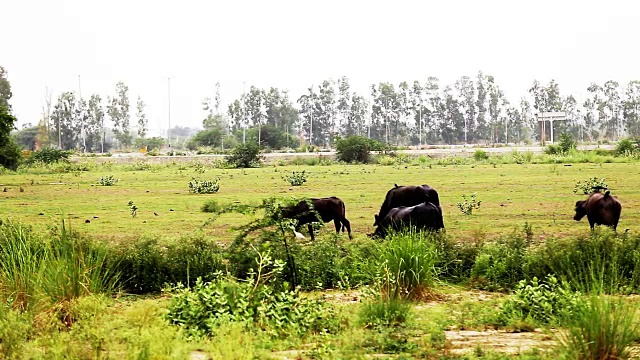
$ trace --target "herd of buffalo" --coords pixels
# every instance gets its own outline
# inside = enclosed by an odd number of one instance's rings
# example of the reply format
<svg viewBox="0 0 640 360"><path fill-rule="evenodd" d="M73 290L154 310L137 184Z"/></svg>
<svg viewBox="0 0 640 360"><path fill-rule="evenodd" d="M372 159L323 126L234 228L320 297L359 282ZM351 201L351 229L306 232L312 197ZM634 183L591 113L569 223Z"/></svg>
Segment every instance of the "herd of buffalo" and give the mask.
<svg viewBox="0 0 640 360"><path fill-rule="evenodd" d="M389 230L399 230L407 225L414 226L419 230L437 231L444 228L443 216L438 193L435 189L428 185L408 186L399 186L396 184L388 191L378 213L374 215L376 228L372 236L384 238ZM312 223L334 221L336 232L347 231L350 239L352 238L350 222L346 218L346 208L344 203L340 198L334 196L325 198L312 198L309 202L301 201L295 205L283 209L282 217L299 220L295 230L298 231L300 226L307 224L310 236L314 239ZM622 207L617 197L610 195L610 190L596 186L586 200L576 202L574 220L579 221L586 215L592 230L595 225L611 226L614 231L618 224Z"/></svg>

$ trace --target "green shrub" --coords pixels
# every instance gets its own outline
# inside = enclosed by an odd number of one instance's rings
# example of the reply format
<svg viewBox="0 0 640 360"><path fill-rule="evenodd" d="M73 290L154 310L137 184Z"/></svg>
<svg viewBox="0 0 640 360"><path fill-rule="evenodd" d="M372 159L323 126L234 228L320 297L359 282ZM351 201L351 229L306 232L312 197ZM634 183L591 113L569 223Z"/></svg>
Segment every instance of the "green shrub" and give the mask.
<svg viewBox="0 0 640 360"><path fill-rule="evenodd" d="M585 195L592 193L594 191L594 187L600 187L609 188L605 181L605 177L598 180L597 176L583 181L578 181L575 185L573 191L574 194L581 193Z"/></svg>
<svg viewBox="0 0 640 360"><path fill-rule="evenodd" d="M475 151L473 155L474 160L479 161L487 160L489 157L486 151L479 149Z"/></svg>
<svg viewBox="0 0 640 360"><path fill-rule="evenodd" d="M50 164L62 161L67 162L72 153L71 151L68 151L51 148L43 148L43 149L35 151L31 154L29 161L30 163L35 162L41 162L46 164Z"/></svg>
<svg viewBox="0 0 640 360"><path fill-rule="evenodd" d="M516 287L514 295L504 303L500 316L503 320L505 324L511 319L517 319L521 320L532 319L539 323L546 324L561 324L564 319L575 315L582 300L580 293L575 293L565 287L557 280L555 276L551 275L543 282L539 282L536 276L531 281L521 280Z"/></svg>
<svg viewBox="0 0 640 360"><path fill-rule="evenodd" d="M570 133L562 133L559 137L558 145L559 147L560 153L565 154L569 153L571 150L575 150L577 146L577 144L573 137Z"/></svg>
<svg viewBox="0 0 640 360"><path fill-rule="evenodd" d="M621 156L628 156L632 155L637 152L638 148L638 144L631 139L627 138L626 138L619 141L616 146L615 153L616 155Z"/></svg>
<svg viewBox="0 0 640 360"><path fill-rule="evenodd" d="M364 302L362 305L358 315L360 324L366 327L372 327L383 326L388 327L402 325L411 317L411 302L400 298L382 298L376 300Z"/></svg>
<svg viewBox="0 0 640 360"><path fill-rule="evenodd" d="M222 276L219 272L212 282L206 283L198 278L193 289L178 286L172 289L172 297L167 318L171 323L185 328L193 336L214 335L219 326L227 322L242 322L253 325L274 337L301 336L310 333L335 332L339 327L339 323L332 308L321 301L301 297L297 290L291 291L275 291L269 284L269 279L277 276L284 268L284 263L272 261L268 254L260 256L257 272L253 272L247 281L240 281L228 275Z"/></svg>
<svg viewBox="0 0 640 360"><path fill-rule="evenodd" d="M640 285L640 236L626 234L620 235L607 228L597 228L592 232L575 238L549 239L543 245L531 250L527 255L524 266L525 277L530 278L534 276L542 277L548 274L554 274L557 278L562 280L575 291L580 291L584 293L594 291L590 286L597 284L597 290L608 293L620 293L639 292Z"/></svg>
<svg viewBox="0 0 640 360"><path fill-rule="evenodd" d="M123 279L123 286L126 291L139 294L159 292L165 285L179 283L193 286L198 276L205 281L214 280L214 273L223 269L223 250L212 240L206 240L201 234L172 240L165 240L162 244L156 239L138 239L128 243L120 244L117 249L111 249L120 260L120 266L122 273L127 275Z"/></svg>
<svg viewBox="0 0 640 360"><path fill-rule="evenodd" d="M194 178L188 183L189 192L197 194L208 194L217 193L220 187L219 180L219 176L214 180L203 180L201 181Z"/></svg>
<svg viewBox="0 0 640 360"><path fill-rule="evenodd" d="M462 194L463 202L457 202L457 204L456 204L458 208L463 214L468 215L472 215L473 210L479 208L481 204L481 201L476 200L477 195L478 194L474 192L470 197L469 199L468 199L466 194Z"/></svg>
<svg viewBox="0 0 640 360"><path fill-rule="evenodd" d="M209 200L203 204L201 208L201 211L207 213L215 213L221 210L222 208L218 203L216 200Z"/></svg>
<svg viewBox="0 0 640 360"><path fill-rule="evenodd" d="M105 176L101 176L97 183L100 185L105 186L111 186L115 185L118 181L113 175L107 175Z"/></svg>
<svg viewBox="0 0 640 360"><path fill-rule="evenodd" d="M230 155L226 156L225 159L229 165L238 168L242 168L259 167L261 164L261 158L259 146L253 143L249 142L244 144L239 144L232 150Z"/></svg>
<svg viewBox="0 0 640 360"><path fill-rule="evenodd" d="M302 172L299 172L293 171L292 174L286 174L282 176L283 180L286 182L290 183L291 186L300 186L304 184L307 180L308 176L308 172L307 174L304 169Z"/></svg>
<svg viewBox="0 0 640 360"><path fill-rule="evenodd" d="M365 164L370 162L370 151L383 151L387 149L386 146L378 141L361 136L350 136L343 139L338 139L336 142L336 156L338 160L348 163L352 163L356 162Z"/></svg>
<svg viewBox="0 0 640 360"><path fill-rule="evenodd" d="M562 150L559 145L555 144L550 144L546 146L544 150L544 153L548 155L557 155L562 154Z"/></svg>
<svg viewBox="0 0 640 360"><path fill-rule="evenodd" d="M497 290L503 291L514 288L519 281L523 279L523 267L527 246L526 240L520 234L514 233L512 235L500 239L494 243L484 243L478 254L471 272L472 281L474 286L482 289Z"/></svg>
<svg viewBox="0 0 640 360"><path fill-rule="evenodd" d="M32 320L28 312L21 312L10 308L4 304L0 304L0 358L7 359L20 358L20 355L32 332Z"/></svg>

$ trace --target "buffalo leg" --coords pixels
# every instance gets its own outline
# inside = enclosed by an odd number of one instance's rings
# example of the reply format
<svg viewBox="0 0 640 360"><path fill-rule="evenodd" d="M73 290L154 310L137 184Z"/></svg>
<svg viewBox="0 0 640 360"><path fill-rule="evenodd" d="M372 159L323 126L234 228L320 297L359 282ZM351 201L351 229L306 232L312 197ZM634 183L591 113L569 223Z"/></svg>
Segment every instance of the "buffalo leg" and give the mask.
<svg viewBox="0 0 640 360"><path fill-rule="evenodd" d="M341 225L342 225L340 219L338 218L334 218L334 223L337 235L338 234L340 233Z"/></svg>
<svg viewBox="0 0 640 360"><path fill-rule="evenodd" d="M352 236L351 230L350 223L347 219L343 217L341 220L343 227L346 227L347 231L348 231L349 239L353 239Z"/></svg>
<svg viewBox="0 0 640 360"><path fill-rule="evenodd" d="M315 240L314 236L314 232L313 228L312 223L309 223L308 225L308 229L310 236L313 242L314 239Z"/></svg>

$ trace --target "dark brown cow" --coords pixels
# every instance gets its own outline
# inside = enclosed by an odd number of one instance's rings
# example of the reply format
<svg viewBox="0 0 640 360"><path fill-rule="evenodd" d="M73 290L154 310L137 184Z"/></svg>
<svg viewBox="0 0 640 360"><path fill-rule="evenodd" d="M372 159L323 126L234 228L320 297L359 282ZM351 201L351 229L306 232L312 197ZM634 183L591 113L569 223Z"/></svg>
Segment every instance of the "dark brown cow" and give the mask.
<svg viewBox="0 0 640 360"><path fill-rule="evenodd" d="M595 225L602 225L609 226L616 230L620 216L622 207L617 197L610 195L610 191L608 190L605 192L594 192L589 196L587 200L581 201L577 201L575 207L575 213L574 220L579 221L586 215L588 219L591 228L593 231Z"/></svg>
<svg viewBox="0 0 640 360"><path fill-rule="evenodd" d="M294 206L289 207L282 210L283 217L298 220L298 224L296 227L296 232L303 224L308 224L308 229L312 240L315 240L312 224L314 222L325 222L334 221L336 232L339 233L341 228L343 232L347 230L350 240L352 237L350 223L345 217L346 211L344 202L338 198L334 196L326 198L311 198L310 201L315 212L310 209L308 203L303 200ZM320 218L316 217L316 211Z"/></svg>
<svg viewBox="0 0 640 360"><path fill-rule="evenodd" d="M374 236L385 237L390 228L397 231L406 226L415 226L417 230L425 230L437 231L444 228L442 208L428 201L414 206L403 206L392 208L380 222L374 233Z"/></svg>
<svg viewBox="0 0 640 360"><path fill-rule="evenodd" d="M387 194L378 214L374 216L375 221L373 226L377 226L386 216L391 209L401 206L414 206L426 202L430 202L437 206L440 206L439 196L436 190L428 185L410 186L399 186L395 184L394 188L390 189Z"/></svg>

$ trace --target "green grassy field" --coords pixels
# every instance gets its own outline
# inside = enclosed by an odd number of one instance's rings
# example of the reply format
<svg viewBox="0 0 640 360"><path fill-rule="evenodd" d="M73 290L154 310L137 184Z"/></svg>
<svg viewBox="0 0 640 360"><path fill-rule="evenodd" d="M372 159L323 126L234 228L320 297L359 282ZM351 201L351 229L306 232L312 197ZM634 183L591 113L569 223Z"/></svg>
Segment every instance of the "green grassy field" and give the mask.
<svg viewBox="0 0 640 360"><path fill-rule="evenodd" d="M308 166L273 166L251 169L224 169L206 168L205 173L198 173L193 164L152 165L148 170L136 170L126 165L98 165L87 171L68 173L52 173L33 168L21 173L7 173L0 175L0 198L2 202L2 215L33 224L45 225L57 222L63 217L69 219L72 227L92 235L114 239L144 235L168 237L190 234L201 226L210 216L199 209L206 200L214 199L223 205L229 203L259 203L261 199L273 196L305 196L314 197L337 196L344 200L355 237L373 232L373 215L377 213L386 193L394 185L427 184L437 189L440 195L447 232L457 239L466 240L482 237L489 239L521 227L526 222L532 225L535 233L539 236L580 234L589 229L585 218L579 223L572 219L575 201L586 197L572 193L576 181L594 177L605 178L612 191L622 201L623 209L619 228L637 231L640 227L638 207L640 200L640 163L588 163L565 166L561 164L500 164L407 166L354 165ZM247 221L240 215L231 214L223 216L205 228L207 234L225 241L233 236L227 228ZM190 178L211 179L220 176L220 191L216 194L200 195L187 192ZM456 206L462 195L475 193L482 204L471 216L463 215ZM311 174L304 186L292 187L280 177L293 171L305 170ZM102 175L112 175L120 180L115 186L100 186L95 183ZM132 200L138 208L138 215L132 219L127 203ZM332 223L320 231L333 231Z"/></svg>
<svg viewBox="0 0 640 360"><path fill-rule="evenodd" d="M168 253L151 253L144 247L146 237L161 239L157 248L166 248L163 239L193 236L211 215L200 211L204 202L214 199L221 205L234 203L257 204L263 199L274 196L318 197L337 196L345 201L355 240L319 236L317 241L298 248L297 263L308 273L315 269L312 288L320 290L301 293L303 298L317 297L337 310L332 320L340 323L340 331L274 339L258 325L230 322L217 329L214 337L189 338L184 328L169 324L166 318L176 293L146 293L140 297L120 292L106 296L98 292L48 304L46 297L23 314L0 305L0 357L19 358L197 359L252 359L431 358L485 358L505 358L494 350L532 359L555 357L555 324L517 318L500 319L505 302L517 295L483 291L470 277L460 283L436 277L423 298L413 300L407 320L393 325L362 325L360 315L383 293L376 279L363 286L314 287L319 276L339 267L353 275L364 274L372 263L382 274L383 258L365 256L371 248L386 249L390 260L402 253L391 250L393 241L379 242L365 237L373 231L373 215L377 213L387 191L395 185L428 184L439 191L447 234L452 240L467 242L501 237L530 224L536 240L558 237L572 239L574 260L586 255L582 240L574 237L590 233L587 220L573 221L575 201L587 197L572 193L576 182L594 177L603 178L624 206L618 230L639 233L640 162L561 164L493 164L487 161L460 165L443 165L419 160L400 165L347 165L305 166L273 165L251 169L221 169L196 163L154 165L141 163L98 165L83 159L80 166L88 170L59 172L62 166L23 168L18 173L0 172L0 216L34 226L47 242L51 236L42 229L60 225L61 218L81 233L114 244L111 254L128 255L112 252L131 239L138 247L133 259L150 268L134 270L153 278L158 270L152 262ZM482 247L485 264L496 264L500 280L524 268L524 256L508 242L500 251ZM224 243L234 238L229 228L247 223L249 216L225 214L204 228L204 238ZM220 192L209 195L190 194L187 183L194 177L201 180L220 178ZM482 205L469 216L462 214L455 204L475 192ZM306 184L293 188L281 178L295 170L311 173ZM526 266L541 266L549 263L549 254L526 250ZM620 237L616 249L627 259L634 258L634 240ZM100 176L112 175L119 180L113 187L96 184ZM406 264L429 252L412 250L398 264ZM411 263L412 270L434 271L435 267L418 260ZM55 264L48 274L63 277L70 271ZM0 281L0 292L8 302L15 296ZM536 301L552 301L555 297L536 293ZM186 261L174 254L173 270ZM334 231L333 223L320 230L324 236ZM128 204L131 200L139 209L133 218ZM355 259L354 263L340 263L342 258ZM635 271L626 271L627 276L636 280ZM461 263L468 253L457 253ZM20 278L3 277L8 283ZM174 252L186 243L174 244ZM469 244L465 251L472 251L475 245ZM182 251L193 259L198 255ZM195 314L202 310L193 304ZM444 255L433 251L434 258ZM541 326L544 331L530 331Z"/></svg>

